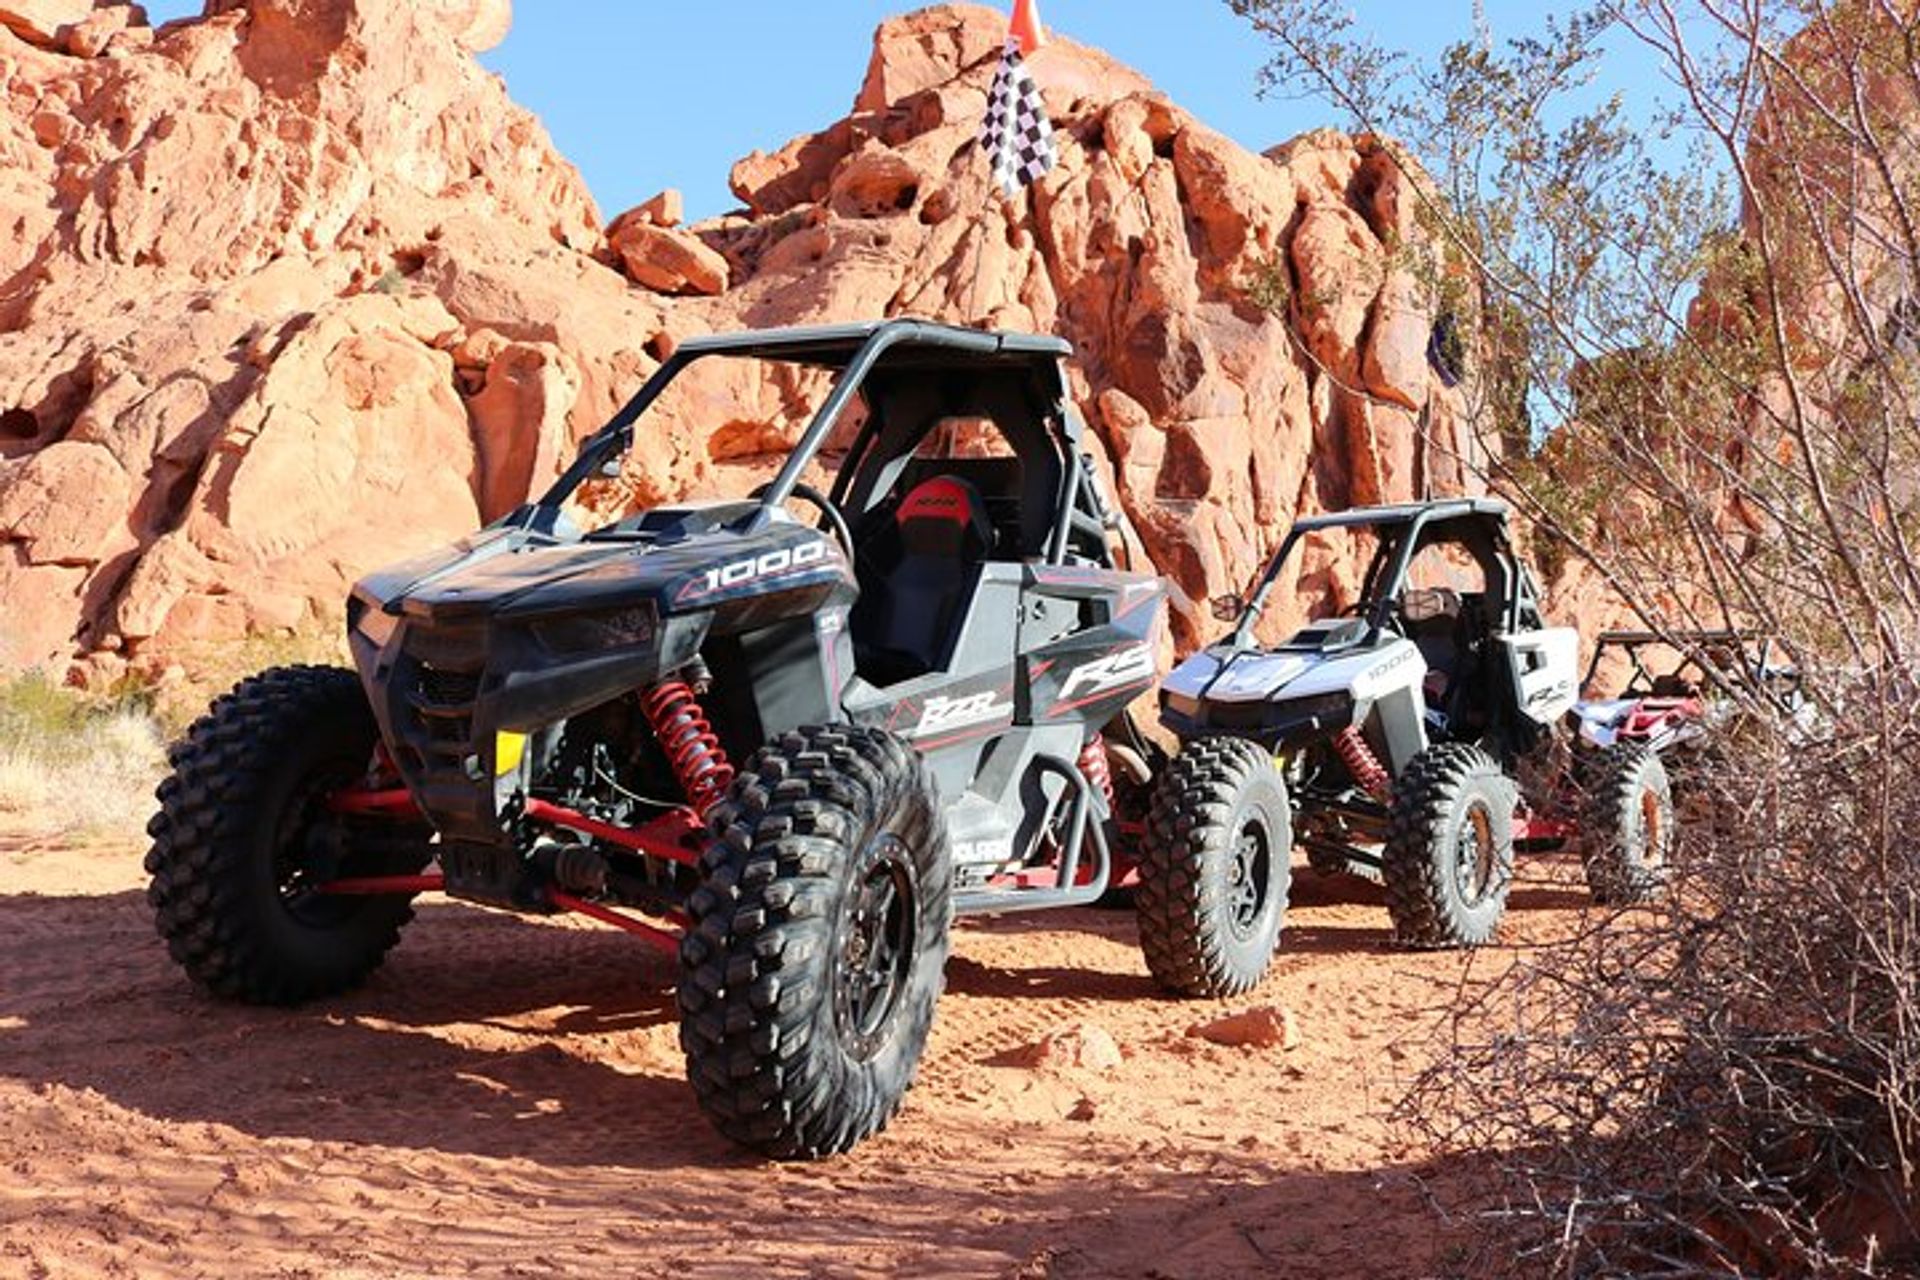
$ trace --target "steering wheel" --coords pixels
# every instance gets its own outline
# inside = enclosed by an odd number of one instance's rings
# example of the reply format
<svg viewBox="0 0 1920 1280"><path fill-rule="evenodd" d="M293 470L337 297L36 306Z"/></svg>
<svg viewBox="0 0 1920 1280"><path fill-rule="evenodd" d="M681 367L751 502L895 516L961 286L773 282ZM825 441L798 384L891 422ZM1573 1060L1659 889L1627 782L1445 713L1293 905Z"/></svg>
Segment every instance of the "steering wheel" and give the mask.
<svg viewBox="0 0 1920 1280"><path fill-rule="evenodd" d="M850 529L842 513L832 501L815 487L803 482L793 485L790 496L802 499L814 506L821 514L824 526L831 529L836 539L841 545L850 561L854 555L854 543ZM749 496L753 498L763 498L773 485L769 482L756 487Z"/></svg>

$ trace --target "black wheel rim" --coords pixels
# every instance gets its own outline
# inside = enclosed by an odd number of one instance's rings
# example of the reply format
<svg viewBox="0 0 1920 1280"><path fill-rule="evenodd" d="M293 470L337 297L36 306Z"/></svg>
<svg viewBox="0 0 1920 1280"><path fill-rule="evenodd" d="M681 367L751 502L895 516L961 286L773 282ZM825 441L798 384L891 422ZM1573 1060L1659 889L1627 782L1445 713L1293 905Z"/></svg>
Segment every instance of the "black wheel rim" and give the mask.
<svg viewBox="0 0 1920 1280"><path fill-rule="evenodd" d="M1229 929L1237 940L1245 940L1254 936L1267 902L1271 877L1271 852L1264 824L1256 820L1249 820L1236 835L1227 871L1227 900Z"/></svg>
<svg viewBox="0 0 1920 1280"><path fill-rule="evenodd" d="M917 913L913 878L904 847L898 839L887 835L873 846L848 890L835 969L835 1018L841 1037L850 1054L859 1061L871 1058L887 1043L913 967L917 937Z"/></svg>
<svg viewBox="0 0 1920 1280"><path fill-rule="evenodd" d="M1455 867L1456 879L1462 900L1469 904L1478 904L1493 886L1497 861L1491 812L1483 801L1475 800L1470 805L1461 824L1455 844Z"/></svg>
<svg viewBox="0 0 1920 1280"><path fill-rule="evenodd" d="M326 808L326 798L352 779L353 768L344 766L318 770L292 788L272 834L272 877L281 905L300 924L321 928L338 925L354 913L354 899L318 892L319 886L339 877L339 842L328 839L333 822Z"/></svg>
<svg viewBox="0 0 1920 1280"><path fill-rule="evenodd" d="M329 800L341 790L363 780L374 763L337 755L316 763L305 775L290 784L270 830L270 878L281 909L298 924L315 929L334 929L350 923L372 902L383 900L385 895L324 893L321 887L341 878L390 873L391 839L402 825L388 818L356 819L333 812ZM422 826L418 830L423 845L431 830ZM373 849L361 847L371 836Z"/></svg>

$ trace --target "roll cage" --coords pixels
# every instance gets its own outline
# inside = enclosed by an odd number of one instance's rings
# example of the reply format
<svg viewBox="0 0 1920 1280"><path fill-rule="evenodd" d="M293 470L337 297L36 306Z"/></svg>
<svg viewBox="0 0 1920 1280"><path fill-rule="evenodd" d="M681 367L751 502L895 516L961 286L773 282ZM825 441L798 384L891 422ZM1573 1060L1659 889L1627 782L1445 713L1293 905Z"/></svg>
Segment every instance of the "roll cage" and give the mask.
<svg viewBox="0 0 1920 1280"><path fill-rule="evenodd" d="M1105 565L1112 563L1106 535L1113 522L1101 500L1082 452L1084 428L1071 402L1061 363L1073 349L1057 337L965 329L921 320L892 320L854 325L791 328L692 338L682 343L608 423L583 442L578 457L540 499L508 519L551 530L563 505L583 482L623 456L633 443L637 422L675 379L696 362L710 358L750 358L799 364L835 372L832 386L775 478L755 496L756 507L739 524L741 533L763 528L789 498L855 395L864 393L868 415L836 476L829 499L855 525L885 502L931 431L949 418L991 418L1018 460L1018 539L1021 556L1056 565L1075 557Z"/></svg>
<svg viewBox="0 0 1920 1280"><path fill-rule="evenodd" d="M1295 548L1309 534L1330 529L1372 529L1381 537L1363 578L1360 602L1367 625L1366 644L1377 642L1403 592L1412 560L1424 548L1436 545L1458 546L1468 553L1485 574L1489 594L1500 603L1498 629L1511 633L1537 629L1544 625L1537 589L1528 570L1514 552L1507 534L1508 506L1495 498L1464 498L1425 503L1396 504L1354 509L1299 519L1265 566L1252 594L1241 607L1233 642L1237 648L1253 644L1253 629Z"/></svg>
<svg viewBox="0 0 1920 1280"><path fill-rule="evenodd" d="M1630 666L1628 682L1615 697L1674 696L1690 669L1699 679L1689 682L1690 691L1697 693L1699 686L1734 680L1745 687L1771 690L1782 686L1790 694L1798 689L1799 677L1797 664L1777 636L1768 633L1729 629L1666 632L1620 630L1603 632L1596 638L1594 651L1581 685L1592 689L1605 656L1611 650L1623 651ZM1641 653L1652 646L1674 650L1680 658L1671 671L1659 674L1649 669ZM1737 662L1719 660L1737 654Z"/></svg>

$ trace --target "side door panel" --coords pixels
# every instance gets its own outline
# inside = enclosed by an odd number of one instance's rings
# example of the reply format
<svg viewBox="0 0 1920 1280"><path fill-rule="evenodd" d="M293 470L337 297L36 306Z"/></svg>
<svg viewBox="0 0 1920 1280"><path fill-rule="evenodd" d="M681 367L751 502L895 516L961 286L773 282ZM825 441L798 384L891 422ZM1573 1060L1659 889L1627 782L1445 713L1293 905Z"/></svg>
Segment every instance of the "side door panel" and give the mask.
<svg viewBox="0 0 1920 1280"><path fill-rule="evenodd" d="M1551 723L1573 707L1578 697L1578 632L1572 628L1559 627L1504 633L1495 637L1505 657L1517 709L1528 718L1543 724Z"/></svg>

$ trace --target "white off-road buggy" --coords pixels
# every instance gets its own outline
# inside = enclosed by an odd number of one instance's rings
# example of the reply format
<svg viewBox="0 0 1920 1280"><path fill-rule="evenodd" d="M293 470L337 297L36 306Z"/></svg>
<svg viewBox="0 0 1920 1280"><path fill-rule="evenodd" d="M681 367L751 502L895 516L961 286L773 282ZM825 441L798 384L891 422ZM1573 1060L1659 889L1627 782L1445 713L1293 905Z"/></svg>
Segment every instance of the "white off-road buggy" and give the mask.
<svg viewBox="0 0 1920 1280"><path fill-rule="evenodd" d="M1213 607L1237 626L1227 638L1186 660L1162 684L1162 720L1183 746L1157 783L1143 848L1138 902L1146 954L1156 978L1178 992L1224 996L1250 988L1265 974L1282 929L1296 842L1316 868L1381 879L1397 936L1412 946L1472 946L1491 940L1504 913L1516 844L1579 840L1597 898L1630 901L1654 892L1671 837L1673 801L1658 755L1627 747L1576 767L1565 726L1580 691L1577 631L1545 624L1533 578L1510 544L1505 503L1482 497L1351 510L1298 521L1268 564L1250 598L1222 597ZM1256 641L1256 626L1296 549L1309 539L1370 539L1373 549L1357 600L1271 648Z"/></svg>

